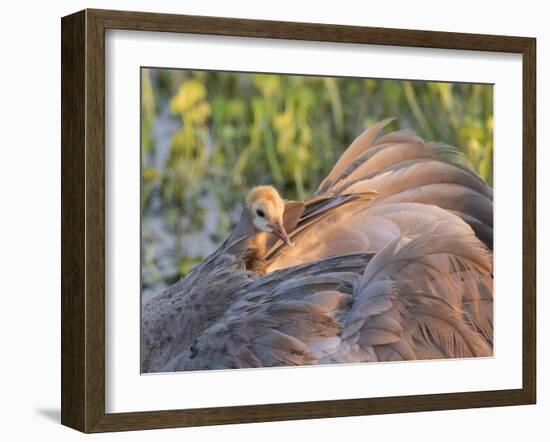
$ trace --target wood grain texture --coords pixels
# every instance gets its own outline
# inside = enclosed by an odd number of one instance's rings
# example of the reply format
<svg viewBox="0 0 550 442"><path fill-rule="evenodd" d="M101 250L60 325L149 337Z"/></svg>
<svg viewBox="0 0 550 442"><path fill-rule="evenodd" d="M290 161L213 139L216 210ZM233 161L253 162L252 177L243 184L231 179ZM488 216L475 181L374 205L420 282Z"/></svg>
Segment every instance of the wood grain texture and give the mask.
<svg viewBox="0 0 550 442"><path fill-rule="evenodd" d="M533 38L329 25L97 10L87 10L62 18L62 423L85 432L113 431L346 416L526 404L534 403L536 396L536 362L535 343L536 219L535 92L536 46ZM523 283L523 388L509 390L279 404L111 414L105 414L105 118L105 56L104 37L106 29L118 29L283 39L519 53L523 55Z"/></svg>
<svg viewBox="0 0 550 442"><path fill-rule="evenodd" d="M508 52L521 53L530 38L495 35L445 32L369 27L261 20L227 18L135 12L102 10L87 10L93 17L103 23L106 29L120 29L149 31L268 38L345 43L354 43L413 47Z"/></svg>
<svg viewBox="0 0 550 442"><path fill-rule="evenodd" d="M104 27L101 21L93 18L94 14L86 10L86 96L86 151L85 155L86 167L85 189L86 207L86 284L86 363L87 371L85 377L87 397L86 410L86 431L90 431L98 425L105 413L105 206L105 68Z"/></svg>
<svg viewBox="0 0 550 442"><path fill-rule="evenodd" d="M62 328L61 339L62 359L61 363L62 395L61 420L63 424L80 429L85 428L85 409L86 403L84 378L86 350L85 345L85 244L85 210L84 187L85 163L84 159L85 143L85 58L83 48L85 37L85 12L79 12L63 19L62 34L62 97L62 127L61 134L62 146L61 169L61 212L62 256L61 275L62 283L61 312Z"/></svg>
<svg viewBox="0 0 550 442"><path fill-rule="evenodd" d="M523 205L523 325L523 388L531 403L536 403L536 39L531 39L523 51Z"/></svg>

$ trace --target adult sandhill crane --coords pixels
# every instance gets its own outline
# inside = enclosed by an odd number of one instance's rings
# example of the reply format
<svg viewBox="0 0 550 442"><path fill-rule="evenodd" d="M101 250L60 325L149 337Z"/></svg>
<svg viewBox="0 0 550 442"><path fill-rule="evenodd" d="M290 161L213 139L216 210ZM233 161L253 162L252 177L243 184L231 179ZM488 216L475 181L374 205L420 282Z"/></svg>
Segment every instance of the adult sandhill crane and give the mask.
<svg viewBox="0 0 550 442"><path fill-rule="evenodd" d="M387 120L370 127L350 145L311 198L303 202L285 201L273 187L261 186L250 190L239 222L223 244L181 280L142 307L142 372L149 372L445 358L492 356L492 190L465 163L459 152L448 146L423 141L410 130L398 131L378 137Z"/></svg>

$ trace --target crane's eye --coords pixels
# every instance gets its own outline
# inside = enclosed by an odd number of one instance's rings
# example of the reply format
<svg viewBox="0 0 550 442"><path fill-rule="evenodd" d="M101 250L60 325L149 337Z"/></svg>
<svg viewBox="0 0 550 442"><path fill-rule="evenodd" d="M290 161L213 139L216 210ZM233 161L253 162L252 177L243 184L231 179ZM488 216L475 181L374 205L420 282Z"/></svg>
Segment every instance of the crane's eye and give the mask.
<svg viewBox="0 0 550 442"><path fill-rule="evenodd" d="M261 209L257 209L256 212L256 213L258 216L263 218L265 215L265 214Z"/></svg>

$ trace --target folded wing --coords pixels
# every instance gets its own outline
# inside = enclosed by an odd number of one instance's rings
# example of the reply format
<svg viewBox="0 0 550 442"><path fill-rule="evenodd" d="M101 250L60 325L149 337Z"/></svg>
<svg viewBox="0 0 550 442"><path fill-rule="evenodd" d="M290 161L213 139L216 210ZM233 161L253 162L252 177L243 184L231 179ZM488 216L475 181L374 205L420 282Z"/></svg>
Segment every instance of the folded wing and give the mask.
<svg viewBox="0 0 550 442"><path fill-rule="evenodd" d="M420 234L403 235L389 242L376 255L362 254L338 256L270 273L239 292L230 307L197 338L191 353L185 352L176 356L163 367L164 371L277 366L485 356L492 355L492 297L491 254L462 220L456 217L425 227Z"/></svg>
<svg viewBox="0 0 550 442"><path fill-rule="evenodd" d="M418 234L428 223L454 215L464 221L484 244L492 249L493 225L492 191L477 174L468 167L466 161L456 149L442 144L426 142L410 131L399 131L377 138L381 129L392 120L385 120L367 130L352 143L320 186L315 196L304 203L304 210L299 221L293 226L290 237L294 244L292 248L286 247L279 242L275 243L268 256L270 263L268 271L276 270L322 258L349 253L375 253L388 243L404 234ZM434 211L434 207L444 210Z"/></svg>

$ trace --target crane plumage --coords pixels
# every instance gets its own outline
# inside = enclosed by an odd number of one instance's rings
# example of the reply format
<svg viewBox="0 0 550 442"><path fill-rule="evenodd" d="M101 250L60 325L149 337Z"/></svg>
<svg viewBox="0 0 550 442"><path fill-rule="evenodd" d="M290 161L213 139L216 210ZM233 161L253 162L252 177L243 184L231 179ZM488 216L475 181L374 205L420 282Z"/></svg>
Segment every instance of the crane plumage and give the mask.
<svg viewBox="0 0 550 442"><path fill-rule="evenodd" d="M178 282L142 306L142 372L151 372L447 358L492 356L493 330L492 260L493 216L492 190L468 165L459 152L450 146L424 141L410 130L400 130L379 137L380 131L392 120L384 120L363 132L342 155L312 197L304 201L285 201L272 186L258 186L250 191L239 222L222 245Z"/></svg>

